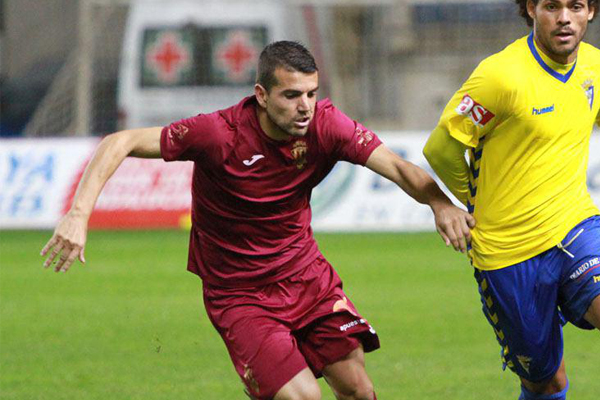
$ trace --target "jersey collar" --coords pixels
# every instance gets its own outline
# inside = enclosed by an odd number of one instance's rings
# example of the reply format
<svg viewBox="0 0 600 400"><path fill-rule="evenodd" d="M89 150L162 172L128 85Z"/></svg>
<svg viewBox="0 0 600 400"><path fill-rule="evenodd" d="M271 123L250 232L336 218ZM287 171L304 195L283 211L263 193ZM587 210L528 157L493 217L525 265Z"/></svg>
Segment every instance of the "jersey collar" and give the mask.
<svg viewBox="0 0 600 400"><path fill-rule="evenodd" d="M577 62L575 61L573 65L569 71L564 74L559 73L554 69L548 65L538 50L534 42L533 31L532 31L527 40L530 50L532 54L540 66L547 72L552 76L565 84L569 80L575 69Z"/></svg>

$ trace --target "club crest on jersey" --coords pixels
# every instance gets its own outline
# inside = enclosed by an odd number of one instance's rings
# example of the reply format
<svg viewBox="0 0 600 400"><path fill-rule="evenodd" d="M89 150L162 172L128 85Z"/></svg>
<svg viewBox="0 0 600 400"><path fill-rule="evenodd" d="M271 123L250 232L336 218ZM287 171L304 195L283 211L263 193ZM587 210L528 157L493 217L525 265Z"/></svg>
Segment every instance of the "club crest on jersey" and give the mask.
<svg viewBox="0 0 600 400"><path fill-rule="evenodd" d="M588 79L583 82L582 87L588 100L591 109L593 108L594 96L594 89L593 80L589 79Z"/></svg>
<svg viewBox="0 0 600 400"><path fill-rule="evenodd" d="M294 143L292 147L291 154L298 169L302 169L307 163L307 143L303 140L299 140Z"/></svg>
<svg viewBox="0 0 600 400"><path fill-rule="evenodd" d="M465 94L460 104L456 107L456 112L461 115L468 116L472 120L475 125L482 127L486 125L495 115L480 104L476 102L467 94Z"/></svg>

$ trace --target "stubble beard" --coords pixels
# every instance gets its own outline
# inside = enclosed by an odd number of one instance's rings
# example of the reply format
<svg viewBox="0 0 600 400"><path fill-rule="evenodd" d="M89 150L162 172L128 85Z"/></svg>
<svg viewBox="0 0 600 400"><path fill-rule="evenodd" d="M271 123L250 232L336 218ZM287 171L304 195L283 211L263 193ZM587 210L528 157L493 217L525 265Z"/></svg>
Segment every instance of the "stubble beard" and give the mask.
<svg viewBox="0 0 600 400"><path fill-rule="evenodd" d="M541 29L537 28L536 33L538 38L543 39L539 41L541 41L547 51L551 53L547 56L553 57L552 56L564 57L568 57L576 51L586 32L586 28L583 28L581 34L578 35L576 31L574 35L575 41L572 45L565 46L557 45L553 42L554 35L554 31L550 33L550 36L548 37L543 36ZM537 26L540 27L539 23Z"/></svg>
<svg viewBox="0 0 600 400"><path fill-rule="evenodd" d="M293 126L286 126L282 123L278 122L276 118L270 113L268 109L267 110L267 116L272 123L276 126L283 132L292 138L304 137L308 129L304 129L301 131L298 130L293 128Z"/></svg>

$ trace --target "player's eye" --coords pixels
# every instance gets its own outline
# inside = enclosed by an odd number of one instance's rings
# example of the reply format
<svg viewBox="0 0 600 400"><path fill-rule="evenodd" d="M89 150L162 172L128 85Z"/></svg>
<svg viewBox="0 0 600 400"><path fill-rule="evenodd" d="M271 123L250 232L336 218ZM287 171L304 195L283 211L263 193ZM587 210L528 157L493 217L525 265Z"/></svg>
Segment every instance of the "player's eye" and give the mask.
<svg viewBox="0 0 600 400"><path fill-rule="evenodd" d="M315 97L316 95L316 91L310 91L312 92L308 92L308 94L307 94L309 98Z"/></svg>
<svg viewBox="0 0 600 400"><path fill-rule="evenodd" d="M577 11L581 11L584 7L585 6L581 3L575 3L572 7L573 10Z"/></svg>

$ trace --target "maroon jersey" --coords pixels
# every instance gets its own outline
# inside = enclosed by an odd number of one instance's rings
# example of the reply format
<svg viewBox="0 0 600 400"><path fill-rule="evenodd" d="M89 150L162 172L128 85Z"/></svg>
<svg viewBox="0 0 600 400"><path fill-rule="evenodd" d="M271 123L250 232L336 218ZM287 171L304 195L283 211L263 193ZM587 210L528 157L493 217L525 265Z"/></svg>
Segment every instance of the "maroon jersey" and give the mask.
<svg viewBox="0 0 600 400"><path fill-rule="evenodd" d="M188 270L198 275L208 284L227 287L252 287L281 280L297 272L315 260L320 254L310 226L311 217L310 200L312 190L331 170L337 161L342 160L364 165L372 152L381 142L374 134L336 109L328 99L317 102L314 117L304 137L293 138L289 141L276 141L268 137L259 125L256 98L252 96L227 109L182 120L163 128L161 138L161 154L166 161L183 160L195 161L192 183L192 227L189 251Z"/></svg>

